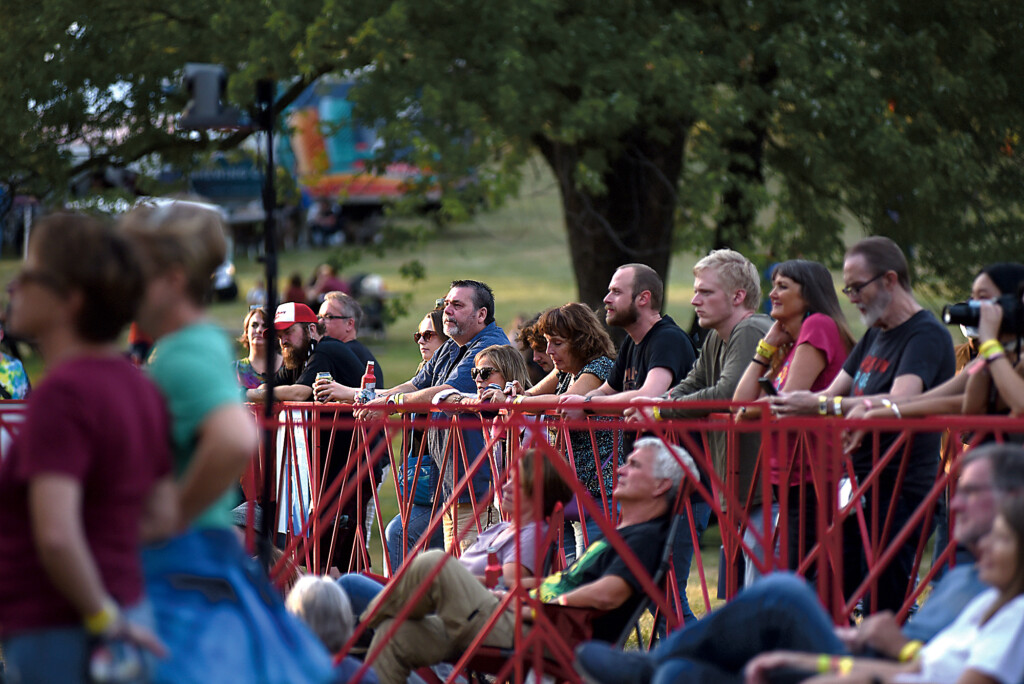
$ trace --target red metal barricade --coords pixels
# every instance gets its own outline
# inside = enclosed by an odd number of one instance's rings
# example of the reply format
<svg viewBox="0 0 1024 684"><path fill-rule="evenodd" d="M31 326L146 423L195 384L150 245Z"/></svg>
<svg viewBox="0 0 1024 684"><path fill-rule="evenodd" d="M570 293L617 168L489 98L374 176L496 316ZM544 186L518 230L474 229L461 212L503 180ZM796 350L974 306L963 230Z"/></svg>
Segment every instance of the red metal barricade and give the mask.
<svg viewBox="0 0 1024 684"><path fill-rule="evenodd" d="M616 534L615 500L595 499L575 479L574 459L595 457L595 453L571 453L569 430L614 430L617 444L637 430L686 447L707 477L694 485L697 495L710 505L722 535L726 598L735 594L740 583L732 569L742 557L761 574L789 568L814 579L819 596L838 624L846 623L859 605L867 613L876 607L880 579L913 549L913 559L901 597L903 618L941 567L952 562L953 544L937 550L928 572L920 572L937 507L951 494L964 445L1024 434L1024 419L981 416L946 416L923 419L857 421L812 417L777 419L766 413L758 420L735 422L726 404L706 404L707 417L682 420L626 422L560 415L553 397L549 412L541 417L524 415L513 405L506 405L496 414L430 415L435 406L403 407L419 413L354 421L348 407L287 403L272 428L278 432L273 489L277 507L289 512L273 522L286 541L285 554L310 567L322 567L319 528L333 521L351 499L357 502L355 551L342 564L355 572L371 567L365 519L367 488L354 485L370 477L378 463L386 464L393 475L382 485L395 491L404 529L415 487L398 488L393 474L403 473L403 455L410 452L413 430L450 430L440 465L443 472L457 462L461 476L446 499L439 483L428 530L405 557L410 558L423 548L459 495L470 491L475 513L496 499L504 477L516 478L519 459L525 449L535 449L573 486L582 516L595 519L609 541L630 563L658 610L676 616L680 604L673 579L656 587ZM515 646L525 659L507 666L505 675L521 680L523 668L545 669L539 653L568 666L573 648L542 613L530 630L522 631ZM925 491L906 498L907 448L917 440L939 432L948 432L941 470L938 448L934 454L935 476ZM864 431L863 443L872 446L870 467L856 466L842 450L844 433L851 429ZM351 432L341 475L328 483L320 477L330 457L332 441ZM384 573L400 577L405 567L390 568L382 534L386 525L376 487L370 487ZM762 447L754 464L741 461L740 436L759 435ZM712 608L701 553L695 553L696 574L705 611ZM864 573L844 578L844 559L853 549L864 554ZM479 454L467 451L463 430L484 429L485 447ZM715 434L724 435L723 465L717 473L708 448ZM503 598L502 607L536 603L525 590L515 587ZM473 474L490 467L495 483L486 493L474 489ZM737 491L740 470L752 467L756 475L749 491ZM764 502L776 501L778 512L768 505L753 509L746 504L757 487ZM394 631L426 589L427 581L390 626ZM471 660L483 634L456 665L456 673ZM561 549L561 529L549 531L547 542ZM253 485L266 475L254 469L246 491L261 491ZM699 549L692 520L683 530ZM886 434L898 435L888 448L879 448ZM308 487L289 480L302 478L308 472ZM773 450L776 486L771 483ZM456 530L457 540L472 530ZM565 559L559 550L554 567ZM418 442L422 454L427 440ZM309 448L302 448L304 432Z"/></svg>

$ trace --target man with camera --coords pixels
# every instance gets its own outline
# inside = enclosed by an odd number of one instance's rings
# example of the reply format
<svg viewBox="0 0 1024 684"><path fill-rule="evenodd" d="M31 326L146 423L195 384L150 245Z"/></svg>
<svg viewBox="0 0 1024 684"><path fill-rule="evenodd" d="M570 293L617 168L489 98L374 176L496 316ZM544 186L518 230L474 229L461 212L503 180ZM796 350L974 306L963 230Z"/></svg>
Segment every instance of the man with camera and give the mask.
<svg viewBox="0 0 1024 684"><path fill-rule="evenodd" d="M805 414L859 418L874 407L885 406L898 418L900 399L916 396L944 382L954 374L955 360L951 337L935 316L918 305L911 289L908 264L900 248L889 238L874 235L853 245L846 254L843 271L844 292L857 307L868 331L853 349L838 376L824 393L817 394L806 391L785 393L771 399L772 410L780 416ZM914 434L865 495L864 509L869 529L888 529L888 540L900 532L935 481L941 434ZM913 567L916 540L912 534L880 576L873 596L879 610L898 610L903 602ZM847 596L853 593L868 572L856 516L848 517L844 531L844 583ZM873 439L846 441L846 451L850 453L858 482L863 482L877 462ZM879 434L877 457L884 455L900 435L896 433ZM893 518L890 525L884 526L891 507ZM894 498L895 486L902 477L902 486Z"/></svg>

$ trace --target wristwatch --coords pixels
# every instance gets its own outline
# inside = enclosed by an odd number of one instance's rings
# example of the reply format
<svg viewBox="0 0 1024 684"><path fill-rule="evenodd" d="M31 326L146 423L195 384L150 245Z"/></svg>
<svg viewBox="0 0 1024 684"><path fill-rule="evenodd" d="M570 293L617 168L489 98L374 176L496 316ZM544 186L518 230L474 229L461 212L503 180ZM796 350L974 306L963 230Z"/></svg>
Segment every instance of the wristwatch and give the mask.
<svg viewBox="0 0 1024 684"><path fill-rule="evenodd" d="M586 405L591 402L592 396L587 396L584 400L582 409L585 414L591 415L595 412Z"/></svg>

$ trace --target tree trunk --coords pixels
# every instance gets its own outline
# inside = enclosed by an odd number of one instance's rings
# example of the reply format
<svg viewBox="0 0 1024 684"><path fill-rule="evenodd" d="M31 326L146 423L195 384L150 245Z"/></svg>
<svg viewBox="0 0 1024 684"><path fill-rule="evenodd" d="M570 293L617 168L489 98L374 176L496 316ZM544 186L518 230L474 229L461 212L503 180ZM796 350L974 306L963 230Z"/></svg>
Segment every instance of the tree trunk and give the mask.
<svg viewBox="0 0 1024 684"><path fill-rule="evenodd" d="M637 129L623 137L624 145L618 157L609 160L609 168L602 178L606 191L599 195L577 185L575 178L577 166L587 148L585 144L569 145L543 139L535 141L558 179L572 261L578 287L580 301L600 311L609 281L616 268L626 263L639 262L653 267L667 283L668 278L677 196L676 188L681 174L687 126L677 122L661 129L666 135L655 139L645 130Z"/></svg>

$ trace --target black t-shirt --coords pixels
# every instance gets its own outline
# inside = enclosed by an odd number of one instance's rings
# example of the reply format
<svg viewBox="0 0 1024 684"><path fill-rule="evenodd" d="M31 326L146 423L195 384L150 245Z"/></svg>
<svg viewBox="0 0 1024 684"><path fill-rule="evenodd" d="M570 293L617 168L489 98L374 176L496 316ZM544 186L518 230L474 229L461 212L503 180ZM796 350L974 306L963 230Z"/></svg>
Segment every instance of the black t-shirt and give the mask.
<svg viewBox="0 0 1024 684"><path fill-rule="evenodd" d="M303 368L295 384L301 384L312 387L315 382L317 374L321 372L329 372L335 382L351 387L359 387L365 366L346 344L334 338L324 337L315 343L312 353Z"/></svg>
<svg viewBox="0 0 1024 684"><path fill-rule="evenodd" d="M633 590L632 595L619 607L601 616L594 621L594 639L615 642L646 593L621 556L607 539L602 538L590 544L585 553L567 569L544 579L537 592L542 601L553 602L561 595L610 575L621 577ZM664 516L649 521L626 527L617 530L626 544L636 555L640 563L650 576L656 572L666 541L670 517Z"/></svg>
<svg viewBox="0 0 1024 684"><path fill-rule="evenodd" d="M319 372L329 372L335 381L347 386L358 388L364 369L359 360L345 344L335 338L324 337L314 342L312 351L301 371L290 371L283 366L277 377L277 383L283 385L299 384L312 387ZM346 464L352 435L351 430L339 430L335 432L331 454L325 473L326 477L330 479L340 474ZM321 445L331 444L331 428L326 428L319 431L319 438ZM327 414L323 419L329 419L331 414Z"/></svg>
<svg viewBox="0 0 1024 684"><path fill-rule="evenodd" d="M851 396L867 396L889 392L897 377L910 374L920 377L925 392L954 376L955 356L950 334L929 311L921 310L901 325L889 330L870 328L851 352L842 369L853 378ZM938 460L941 435L937 433L918 433L913 436L904 488L922 495L934 481ZM873 441L868 436L853 456L855 471L861 477L870 471L872 461ZM893 433L881 434L879 455L883 455L898 435ZM899 467L900 459L895 459L885 471L894 477Z"/></svg>
<svg viewBox="0 0 1024 684"><path fill-rule="evenodd" d="M673 386L688 374L696 358L696 350L690 337L668 316L663 316L648 332L638 345L628 335L621 346L617 359L607 379L609 386L617 392L629 391L638 389L644 385L650 369L657 368L666 368L673 374L669 386Z"/></svg>
<svg viewBox="0 0 1024 684"><path fill-rule="evenodd" d="M388 387L385 383L383 373L383 369L371 351L356 338L343 344L356 356L360 363L364 372L368 361L373 361L375 365L375 384L377 389Z"/></svg>

